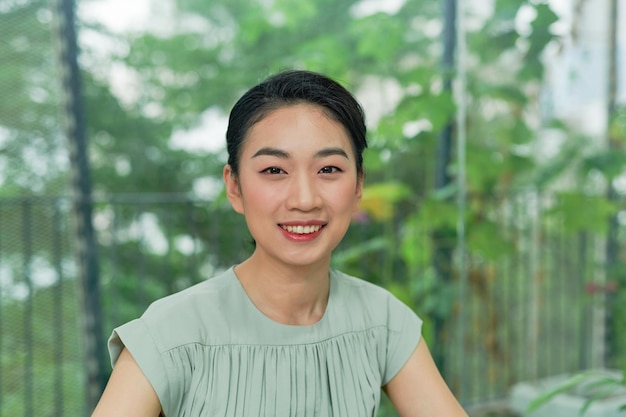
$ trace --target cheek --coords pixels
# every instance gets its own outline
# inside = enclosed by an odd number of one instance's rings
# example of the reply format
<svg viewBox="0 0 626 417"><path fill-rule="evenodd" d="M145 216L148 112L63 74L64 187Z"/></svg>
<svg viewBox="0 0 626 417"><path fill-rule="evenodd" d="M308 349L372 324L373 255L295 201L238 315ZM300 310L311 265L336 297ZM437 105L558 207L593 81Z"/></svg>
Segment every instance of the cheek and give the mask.
<svg viewBox="0 0 626 417"><path fill-rule="evenodd" d="M280 189L273 187L264 186L263 182L256 182L252 181L252 182L243 183L241 191L243 197L244 203L255 207L251 207L251 209L261 209L268 207L273 202L278 201Z"/></svg>
<svg viewBox="0 0 626 417"><path fill-rule="evenodd" d="M359 196L357 184L353 182L349 182L340 185L333 189L332 192L327 195L327 200L336 207L341 210L355 210L358 208L359 200Z"/></svg>

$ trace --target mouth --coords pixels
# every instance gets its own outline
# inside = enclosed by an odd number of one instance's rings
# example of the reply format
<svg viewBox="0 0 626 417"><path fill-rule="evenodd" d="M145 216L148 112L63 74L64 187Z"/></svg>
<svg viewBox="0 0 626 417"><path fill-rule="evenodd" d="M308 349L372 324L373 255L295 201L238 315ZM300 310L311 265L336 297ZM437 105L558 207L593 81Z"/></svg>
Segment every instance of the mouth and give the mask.
<svg viewBox="0 0 626 417"><path fill-rule="evenodd" d="M285 225L281 224L280 227L284 230L288 232L293 234L304 235L316 233L324 227L324 225Z"/></svg>

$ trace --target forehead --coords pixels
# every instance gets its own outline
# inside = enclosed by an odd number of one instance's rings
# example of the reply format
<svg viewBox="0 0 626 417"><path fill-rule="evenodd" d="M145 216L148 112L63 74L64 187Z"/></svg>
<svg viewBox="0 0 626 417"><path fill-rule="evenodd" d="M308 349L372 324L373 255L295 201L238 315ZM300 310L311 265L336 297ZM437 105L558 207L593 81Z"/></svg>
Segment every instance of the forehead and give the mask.
<svg viewBox="0 0 626 417"><path fill-rule="evenodd" d="M243 153L259 147L268 146L287 148L293 148L324 147L329 146L346 148L346 152L353 154L352 141L345 127L339 122L330 116L322 107L311 104L300 103L298 104L282 106L272 110L250 127L243 145Z"/></svg>

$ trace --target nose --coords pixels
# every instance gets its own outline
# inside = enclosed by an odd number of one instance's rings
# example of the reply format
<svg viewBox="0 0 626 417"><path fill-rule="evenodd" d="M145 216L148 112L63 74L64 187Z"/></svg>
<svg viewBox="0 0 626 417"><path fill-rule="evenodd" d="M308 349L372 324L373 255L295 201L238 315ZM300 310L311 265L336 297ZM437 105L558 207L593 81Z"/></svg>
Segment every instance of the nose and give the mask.
<svg viewBox="0 0 626 417"><path fill-rule="evenodd" d="M287 208L291 210L310 211L319 208L321 205L321 197L318 188L318 184L315 178L305 174L294 175L289 185L288 195L286 200Z"/></svg>

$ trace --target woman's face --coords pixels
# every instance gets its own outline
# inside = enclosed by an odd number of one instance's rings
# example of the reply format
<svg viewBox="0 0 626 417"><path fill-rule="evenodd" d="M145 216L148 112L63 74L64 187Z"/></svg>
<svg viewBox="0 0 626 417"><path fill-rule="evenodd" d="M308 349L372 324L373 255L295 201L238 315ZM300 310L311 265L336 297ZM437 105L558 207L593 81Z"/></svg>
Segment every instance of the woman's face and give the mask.
<svg viewBox="0 0 626 417"><path fill-rule="evenodd" d="M224 178L229 199L234 209L245 216L249 230L256 242L255 256L270 262L276 261L293 266L302 266L328 263L332 251L342 239L358 206L362 192L362 177L357 173L355 157L351 141L342 125L326 116L320 108L309 104L297 104L276 109L252 127L249 131L242 148L238 175L234 175L227 165L224 170Z"/></svg>

